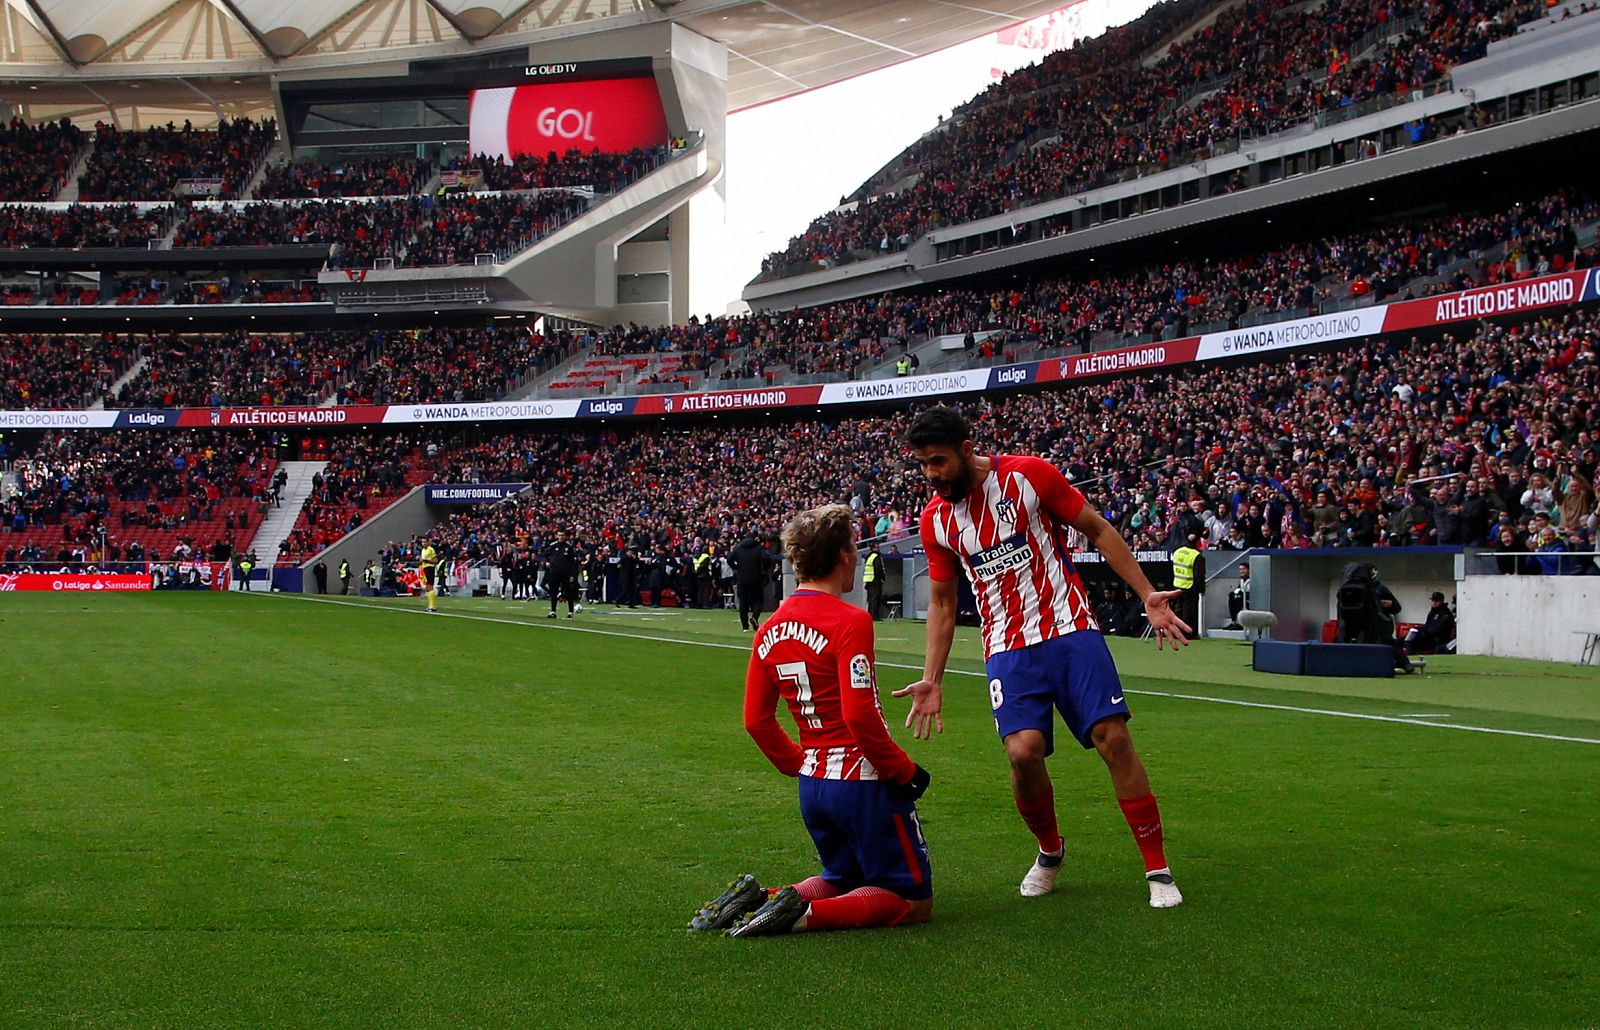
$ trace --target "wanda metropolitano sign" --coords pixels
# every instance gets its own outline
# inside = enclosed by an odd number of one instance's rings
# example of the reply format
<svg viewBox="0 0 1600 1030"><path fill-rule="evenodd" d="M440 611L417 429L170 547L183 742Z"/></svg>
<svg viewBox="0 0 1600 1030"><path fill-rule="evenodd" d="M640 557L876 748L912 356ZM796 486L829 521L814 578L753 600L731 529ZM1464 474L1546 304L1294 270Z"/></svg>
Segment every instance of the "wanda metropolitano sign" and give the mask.
<svg viewBox="0 0 1600 1030"><path fill-rule="evenodd" d="M591 419L638 416L695 416L709 413L842 406L885 401L928 399L1098 377L1155 368L1168 368L1335 343L1586 302L1600 299L1600 269L1588 269L1431 297L1069 357L994 367L878 380L698 393L465 403L290 407L85 410L0 410L0 429L327 428L350 425L426 424Z"/></svg>

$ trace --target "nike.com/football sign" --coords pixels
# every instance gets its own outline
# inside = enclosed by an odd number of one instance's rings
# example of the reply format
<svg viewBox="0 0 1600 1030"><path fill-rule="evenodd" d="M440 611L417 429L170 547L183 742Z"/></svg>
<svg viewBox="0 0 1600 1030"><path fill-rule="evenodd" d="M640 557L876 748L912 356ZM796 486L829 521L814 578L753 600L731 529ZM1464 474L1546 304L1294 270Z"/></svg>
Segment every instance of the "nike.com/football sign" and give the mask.
<svg viewBox="0 0 1600 1030"><path fill-rule="evenodd" d="M473 91L469 126L471 152L511 160L523 154L542 156L552 151L561 153L573 148L614 153L666 143L668 132L660 97L653 77L527 85Z"/></svg>

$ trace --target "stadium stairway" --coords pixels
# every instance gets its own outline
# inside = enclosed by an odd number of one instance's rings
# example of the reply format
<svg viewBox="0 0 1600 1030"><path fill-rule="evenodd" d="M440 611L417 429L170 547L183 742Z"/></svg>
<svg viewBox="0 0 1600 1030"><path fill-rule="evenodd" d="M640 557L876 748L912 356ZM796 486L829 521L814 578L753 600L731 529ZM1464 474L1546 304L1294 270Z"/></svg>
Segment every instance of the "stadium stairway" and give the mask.
<svg viewBox="0 0 1600 1030"><path fill-rule="evenodd" d="M106 394L90 405L91 410L104 410L106 397L115 397L126 385L134 380L145 368L149 362L148 357L140 357L124 374L111 384Z"/></svg>
<svg viewBox="0 0 1600 1030"><path fill-rule="evenodd" d="M270 169L289 162L292 158L287 144L281 141L268 147L238 194L240 200L248 200L253 198L256 190L265 179Z"/></svg>
<svg viewBox="0 0 1600 1030"><path fill-rule="evenodd" d="M1224 13L1230 9L1239 5L1244 0L1228 0L1208 11L1202 16L1179 30L1141 58L1139 63L1146 68L1152 68L1166 58L1172 48L1193 38L1211 25Z"/></svg>
<svg viewBox="0 0 1600 1030"><path fill-rule="evenodd" d="M95 141L91 135L86 141L70 171L65 183L55 197L56 201L66 203L76 202L80 195L79 182L95 149Z"/></svg>
<svg viewBox="0 0 1600 1030"><path fill-rule="evenodd" d="M574 352L570 357L559 362L547 371L531 377L508 393L504 399L509 400L522 400L534 397L548 397L548 388L551 384L568 378L571 372L584 366L585 362L593 356L593 347L583 347Z"/></svg>
<svg viewBox="0 0 1600 1030"><path fill-rule="evenodd" d="M290 535L313 489L314 477L329 466L326 461L285 461L279 466L288 476L278 505L267 514L250 545L260 560L269 567L276 559L279 547Z"/></svg>

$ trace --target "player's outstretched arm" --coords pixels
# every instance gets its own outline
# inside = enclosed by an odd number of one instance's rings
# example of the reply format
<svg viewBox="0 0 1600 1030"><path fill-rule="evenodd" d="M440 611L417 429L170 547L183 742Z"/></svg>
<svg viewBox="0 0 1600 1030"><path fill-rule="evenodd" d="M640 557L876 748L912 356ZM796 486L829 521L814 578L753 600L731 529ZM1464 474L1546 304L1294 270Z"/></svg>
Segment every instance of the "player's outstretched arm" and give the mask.
<svg viewBox="0 0 1600 1030"><path fill-rule="evenodd" d="M1178 591L1159 592L1153 588L1120 534L1094 509L1086 505L1070 521L1102 555L1106 561L1143 601L1149 624L1158 641L1158 650L1170 641L1174 647L1186 646L1193 629L1177 617L1169 603L1182 593Z"/></svg>
<svg viewBox="0 0 1600 1030"><path fill-rule="evenodd" d="M912 703L905 724L918 739L930 739L934 728L942 734L942 679L953 640L957 591L955 579L939 580L930 578L931 589L925 636L925 661L922 679L891 693L894 698L911 697Z"/></svg>

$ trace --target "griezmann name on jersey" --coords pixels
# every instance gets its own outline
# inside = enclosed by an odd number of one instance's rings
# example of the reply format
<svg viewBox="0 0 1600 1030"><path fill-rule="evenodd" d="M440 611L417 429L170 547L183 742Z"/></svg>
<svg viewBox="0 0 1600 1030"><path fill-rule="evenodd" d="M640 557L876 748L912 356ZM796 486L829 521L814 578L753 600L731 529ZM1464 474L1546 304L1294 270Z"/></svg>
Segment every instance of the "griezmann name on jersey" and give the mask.
<svg viewBox="0 0 1600 1030"><path fill-rule="evenodd" d="M966 498L951 503L935 494L921 514L920 535L928 560L929 578L942 582L954 580L958 562L972 585L981 617L986 658L1082 630L1099 630L1080 577L1070 558L1067 532L1086 500L1058 469L1045 460L1033 456L996 455L992 467Z"/></svg>
<svg viewBox="0 0 1600 1030"><path fill-rule="evenodd" d="M873 625L869 614L832 595L814 591L795 591L757 632L747 672L744 713L746 729L772 764L785 775L837 780L887 780L902 783L910 780L916 766L892 738L881 707L874 675ZM798 745L781 727L774 712L781 697L800 732Z"/></svg>

